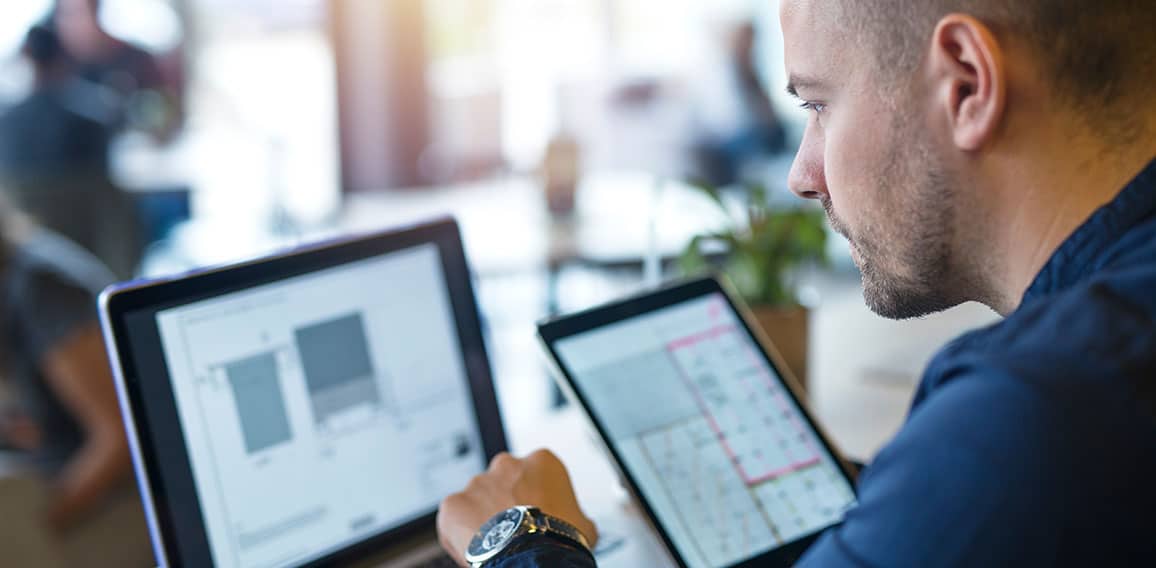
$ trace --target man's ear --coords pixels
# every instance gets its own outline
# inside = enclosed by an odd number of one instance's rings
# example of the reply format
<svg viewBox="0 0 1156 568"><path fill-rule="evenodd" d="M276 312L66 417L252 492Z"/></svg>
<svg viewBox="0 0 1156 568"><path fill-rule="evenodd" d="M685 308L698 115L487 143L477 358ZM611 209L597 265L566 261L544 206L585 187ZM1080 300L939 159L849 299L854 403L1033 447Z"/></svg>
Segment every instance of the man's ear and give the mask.
<svg viewBox="0 0 1156 568"><path fill-rule="evenodd" d="M991 29L973 17L960 14L949 14L940 20L933 33L928 61L933 83L934 104L945 113L954 143L963 151L977 151L988 142L1003 120L1006 102L1006 69L1002 50Z"/></svg>

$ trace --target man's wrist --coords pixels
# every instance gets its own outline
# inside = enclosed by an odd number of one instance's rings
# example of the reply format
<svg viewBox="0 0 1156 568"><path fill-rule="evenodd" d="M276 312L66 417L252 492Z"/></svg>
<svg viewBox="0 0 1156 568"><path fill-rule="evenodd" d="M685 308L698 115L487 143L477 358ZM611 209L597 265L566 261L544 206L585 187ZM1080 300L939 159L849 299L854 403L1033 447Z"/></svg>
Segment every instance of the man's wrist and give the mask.
<svg viewBox="0 0 1156 568"><path fill-rule="evenodd" d="M550 532L534 532L521 535L512 540L507 548L498 555L480 565L483 568L493 568L501 566L507 561L514 560L521 555L537 555L536 553L548 551L555 554L561 553L570 558L582 557L589 560L590 564L594 565L594 555L590 549L570 539L558 534Z"/></svg>
<svg viewBox="0 0 1156 568"><path fill-rule="evenodd" d="M465 551L465 560L472 566L506 565L504 561L519 555L514 552L525 550L526 546L543 549L547 553L560 553L564 556L585 560L590 558L590 542L582 531L567 521L550 515L533 506L515 506L494 515L478 529ZM542 540L539 536L548 536L551 540ZM579 549L583 554L574 554ZM495 563L490 562L497 559L502 559Z"/></svg>

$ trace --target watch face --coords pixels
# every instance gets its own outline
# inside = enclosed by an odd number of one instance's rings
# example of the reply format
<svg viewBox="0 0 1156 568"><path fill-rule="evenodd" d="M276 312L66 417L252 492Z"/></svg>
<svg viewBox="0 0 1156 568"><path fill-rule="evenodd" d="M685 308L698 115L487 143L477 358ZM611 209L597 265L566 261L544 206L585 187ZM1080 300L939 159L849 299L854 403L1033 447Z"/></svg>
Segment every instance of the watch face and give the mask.
<svg viewBox="0 0 1156 568"><path fill-rule="evenodd" d="M521 509L511 508L495 516L482 526L469 545L467 552L467 556L478 557L502 549L521 524L524 513Z"/></svg>

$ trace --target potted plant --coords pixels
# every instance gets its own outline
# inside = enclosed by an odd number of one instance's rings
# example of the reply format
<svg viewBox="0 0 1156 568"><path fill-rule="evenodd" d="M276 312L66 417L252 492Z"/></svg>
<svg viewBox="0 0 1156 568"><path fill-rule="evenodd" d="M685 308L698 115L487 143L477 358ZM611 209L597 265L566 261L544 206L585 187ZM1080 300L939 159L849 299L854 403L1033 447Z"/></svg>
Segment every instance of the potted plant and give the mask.
<svg viewBox="0 0 1156 568"><path fill-rule="evenodd" d="M752 310L760 326L770 339L800 384L806 388L807 372L807 341L809 329L809 311L798 303L794 279L797 269L809 263L827 263L825 221L822 211L811 208L771 208L766 188L758 185L744 186L735 191L733 203L728 204L719 189L708 185L695 185L719 208L726 220L722 230L696 236L690 241L679 259L680 268L689 275L714 269L728 276Z"/></svg>

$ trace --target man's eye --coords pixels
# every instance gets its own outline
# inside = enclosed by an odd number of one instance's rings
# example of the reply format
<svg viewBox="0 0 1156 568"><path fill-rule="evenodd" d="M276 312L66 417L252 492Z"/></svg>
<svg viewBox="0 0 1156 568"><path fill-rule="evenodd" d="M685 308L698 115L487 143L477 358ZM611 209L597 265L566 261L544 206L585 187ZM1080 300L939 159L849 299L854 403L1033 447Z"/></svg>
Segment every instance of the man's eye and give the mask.
<svg viewBox="0 0 1156 568"><path fill-rule="evenodd" d="M826 108L826 104L808 101L803 101L800 105L804 110L811 111L817 114L820 114L824 112Z"/></svg>

